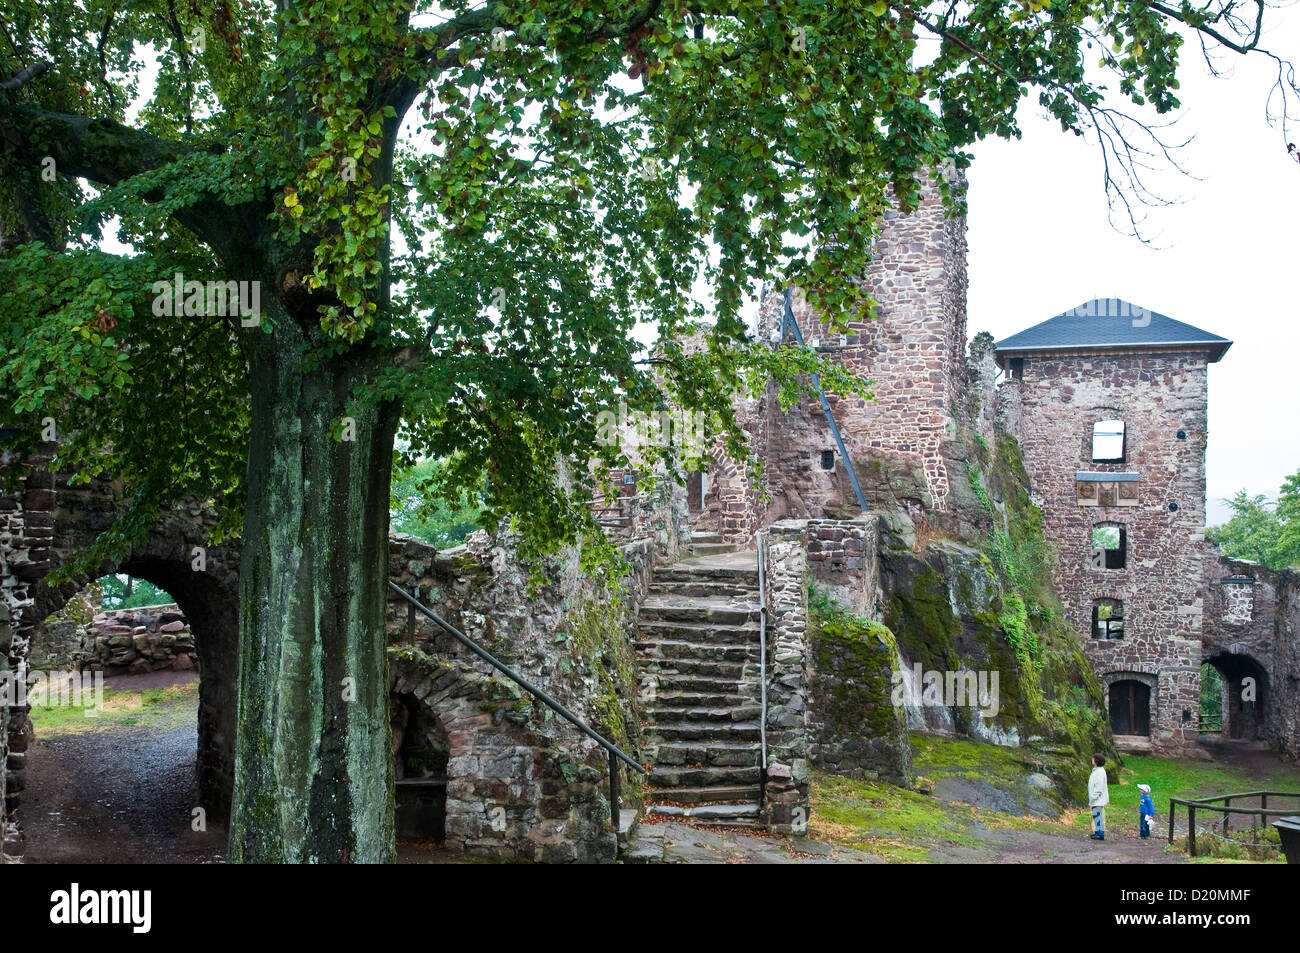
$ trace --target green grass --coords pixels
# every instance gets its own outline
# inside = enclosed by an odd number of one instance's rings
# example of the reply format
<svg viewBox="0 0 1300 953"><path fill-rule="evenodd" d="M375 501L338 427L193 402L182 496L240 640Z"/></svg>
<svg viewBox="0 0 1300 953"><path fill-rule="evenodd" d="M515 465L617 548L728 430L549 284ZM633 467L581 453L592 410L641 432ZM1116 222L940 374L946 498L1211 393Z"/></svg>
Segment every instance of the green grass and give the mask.
<svg viewBox="0 0 1300 953"><path fill-rule="evenodd" d="M1153 836L1168 838L1169 798L1193 799L1259 790L1300 792L1300 767L1286 765L1280 762L1264 773L1248 773L1234 766L1208 762L1184 761L1141 755L1126 755L1117 782L1109 785L1110 804L1107 809L1107 830L1116 829L1124 836L1135 836L1139 826L1137 811L1139 795L1137 784L1151 784L1153 802L1156 813ZM1198 833L1198 852L1213 851L1219 856L1195 858L1199 862L1246 860L1236 847L1208 835L1203 837ZM1230 836L1242 841L1277 843L1278 834L1269 826L1256 837L1240 831ZM1090 830L1090 813L1085 811L1075 818L1074 825L1080 831ZM1185 830L1187 825L1187 809L1180 806L1175 826ZM1300 811L1300 799L1290 799L1278 805ZM1175 843L1185 844L1185 838L1175 837ZM1203 828L1198 818L1198 831Z"/></svg>
<svg viewBox="0 0 1300 953"><path fill-rule="evenodd" d="M94 706L44 705L33 704L30 715L38 737L61 733L71 733L102 730L122 725L163 728L183 727L195 722L199 684L197 680L190 683L140 691L120 690L104 686L103 708L98 715L87 715L87 711Z"/></svg>
<svg viewBox="0 0 1300 953"><path fill-rule="evenodd" d="M810 836L900 862L927 862L937 848L941 857L951 848L979 848L988 844L987 831L1006 828L1050 834L1073 840L1085 838L1090 828L1090 813L1084 804L1067 804L1057 819L1024 817L944 801L918 791L875 781L862 781L814 773L811 794ZM1111 804L1107 812L1107 828L1120 838L1137 837L1138 782L1152 784L1157 814L1153 835L1167 851L1161 833L1167 826L1169 797L1189 798L1262 789L1300 791L1300 769L1282 764L1254 775L1229 765L1128 755L1115 783L1110 786ZM985 780L1016 798L1024 806L1025 774L1050 769L1060 757L1028 749L1012 748L922 734L912 734L913 766L921 785L952 777ZM1195 858L1198 863L1249 861L1243 850L1208 837L1198 839L1198 851L1214 850L1216 856ZM1277 834L1270 831L1259 837L1275 843ZM1255 859L1275 859L1265 851ZM1180 825L1186 827L1185 815L1180 813Z"/></svg>

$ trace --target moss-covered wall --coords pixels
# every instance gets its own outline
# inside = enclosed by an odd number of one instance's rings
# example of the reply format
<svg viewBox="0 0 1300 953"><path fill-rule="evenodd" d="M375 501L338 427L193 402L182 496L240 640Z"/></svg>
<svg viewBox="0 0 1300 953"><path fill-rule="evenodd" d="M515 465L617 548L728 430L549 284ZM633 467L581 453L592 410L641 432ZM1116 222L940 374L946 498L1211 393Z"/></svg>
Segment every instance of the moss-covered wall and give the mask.
<svg viewBox="0 0 1300 953"><path fill-rule="evenodd" d="M952 708L951 723L956 732L989 740L1035 746L1065 757L1061 780L1070 795L1082 794L1092 752L1102 752L1112 764L1116 759L1104 711L1104 694L1051 585L1052 549L1042 535L1042 514L1032 503L1018 445L1012 436L999 435L994 442L963 431L952 440L953 453L963 453L968 484L952 496L954 510L938 529L906 534L882 533L881 572L885 624L894 634L903 657L929 671L997 671L999 680L997 717L983 720L970 708Z"/></svg>
<svg viewBox="0 0 1300 953"><path fill-rule="evenodd" d="M884 624L847 612L815 589L810 599L809 636L812 663L808 675L810 698L810 756L815 767L840 775L909 784L910 777L910 749L902 710L890 702L898 652L893 635Z"/></svg>

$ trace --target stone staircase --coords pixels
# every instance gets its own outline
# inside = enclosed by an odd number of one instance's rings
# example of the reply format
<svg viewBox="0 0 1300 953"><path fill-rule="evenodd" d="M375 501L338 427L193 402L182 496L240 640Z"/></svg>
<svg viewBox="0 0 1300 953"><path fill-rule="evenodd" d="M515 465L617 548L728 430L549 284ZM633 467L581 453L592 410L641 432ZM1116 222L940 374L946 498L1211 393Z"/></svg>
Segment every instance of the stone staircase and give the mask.
<svg viewBox="0 0 1300 953"><path fill-rule="evenodd" d="M692 555L699 556L714 555L737 552L737 546L733 543L726 543L718 533L693 529L688 547Z"/></svg>
<svg viewBox="0 0 1300 953"><path fill-rule="evenodd" d="M669 817L742 827L761 827L760 792L759 596L755 553L736 553L733 546L658 570L639 614L637 652L647 748L653 767L649 778L646 803L648 817ZM703 546L729 545L705 539Z"/></svg>

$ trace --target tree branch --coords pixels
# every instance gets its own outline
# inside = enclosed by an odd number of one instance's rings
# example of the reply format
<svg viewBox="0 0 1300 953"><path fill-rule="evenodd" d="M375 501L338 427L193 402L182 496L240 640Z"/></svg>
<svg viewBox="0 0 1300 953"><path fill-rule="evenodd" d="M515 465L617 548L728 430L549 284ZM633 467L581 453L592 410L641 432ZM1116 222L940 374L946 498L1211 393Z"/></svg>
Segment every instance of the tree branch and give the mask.
<svg viewBox="0 0 1300 953"><path fill-rule="evenodd" d="M0 89L9 94L49 71L53 66L49 61L39 61L21 70L10 79L0 84Z"/></svg>
<svg viewBox="0 0 1300 953"><path fill-rule="evenodd" d="M109 120L53 112L25 106L6 107L0 103L0 125L7 148L18 156L35 164L47 156L53 158L58 175L84 178L98 186L112 187L138 174L161 168L192 154L197 150ZM224 258L236 240L245 245L248 241L246 216L235 221L236 211L218 201L199 200L176 214L176 218Z"/></svg>

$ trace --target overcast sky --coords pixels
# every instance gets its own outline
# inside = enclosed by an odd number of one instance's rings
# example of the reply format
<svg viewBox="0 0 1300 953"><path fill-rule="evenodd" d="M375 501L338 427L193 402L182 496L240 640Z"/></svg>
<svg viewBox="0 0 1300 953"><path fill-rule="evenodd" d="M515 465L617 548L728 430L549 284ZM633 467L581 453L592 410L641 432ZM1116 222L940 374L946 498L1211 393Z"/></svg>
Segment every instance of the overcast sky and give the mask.
<svg viewBox="0 0 1300 953"><path fill-rule="evenodd" d="M1222 523L1230 512L1219 501L1241 488L1274 497L1285 475L1300 469L1300 278L1300 165L1287 155L1279 132L1264 121L1265 102L1275 72L1261 56L1256 62L1233 57L1231 76L1215 79L1189 49L1180 75L1183 109L1174 137L1196 136L1179 160L1200 182L1173 173L1151 179L1170 196L1182 196L1180 205L1151 210L1145 230L1159 247L1149 247L1109 226L1100 158L1094 145L1059 131L1034 105L1022 108L1024 139L1015 142L987 141L973 149L976 159L969 176L969 334L987 330L1000 339L1096 297L1115 296L1235 341L1209 372L1208 523ZM1276 53L1300 60L1300 8L1292 8L1266 39ZM1300 124L1292 137L1300 143Z"/></svg>

